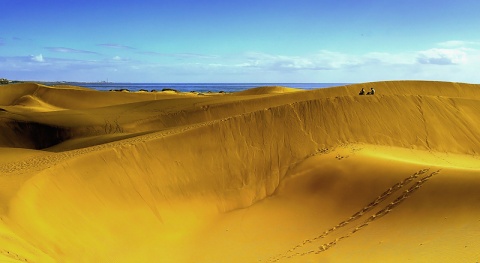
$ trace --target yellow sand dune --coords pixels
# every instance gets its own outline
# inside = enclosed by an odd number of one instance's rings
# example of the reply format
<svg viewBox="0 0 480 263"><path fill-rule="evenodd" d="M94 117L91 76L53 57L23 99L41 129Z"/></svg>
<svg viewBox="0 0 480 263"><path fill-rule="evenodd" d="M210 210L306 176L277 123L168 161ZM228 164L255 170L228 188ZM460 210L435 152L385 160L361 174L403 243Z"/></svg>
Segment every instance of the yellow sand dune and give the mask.
<svg viewBox="0 0 480 263"><path fill-rule="evenodd" d="M262 87L237 93L208 95L167 92L102 92L66 86L50 87L31 83L0 86L0 260L41 262L378 262L475 262L480 260L480 115L480 85L443 82L394 81L367 83L306 91L281 87ZM378 92L373 96L359 96L358 91L373 87Z"/></svg>
<svg viewBox="0 0 480 263"><path fill-rule="evenodd" d="M300 89L278 86L260 86L262 87L253 88L243 91L237 93L237 94L242 95L255 95L268 94L289 93L294 92L301 91Z"/></svg>

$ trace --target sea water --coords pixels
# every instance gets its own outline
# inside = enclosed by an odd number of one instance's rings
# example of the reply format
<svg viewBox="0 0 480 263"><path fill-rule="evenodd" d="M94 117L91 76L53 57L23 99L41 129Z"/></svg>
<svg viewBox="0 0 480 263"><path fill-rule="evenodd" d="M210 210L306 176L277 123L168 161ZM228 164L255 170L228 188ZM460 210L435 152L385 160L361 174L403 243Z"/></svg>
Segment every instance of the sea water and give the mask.
<svg viewBox="0 0 480 263"><path fill-rule="evenodd" d="M90 88L101 91L117 90L126 89L133 91L138 91L142 90L151 91L160 91L164 89L173 89L182 92L189 92L193 91L200 92L234 92L241 91L257 87L268 86L279 86L303 89L311 89L331 87L346 85L350 83L112 83L108 82L92 83L61 83L65 84Z"/></svg>

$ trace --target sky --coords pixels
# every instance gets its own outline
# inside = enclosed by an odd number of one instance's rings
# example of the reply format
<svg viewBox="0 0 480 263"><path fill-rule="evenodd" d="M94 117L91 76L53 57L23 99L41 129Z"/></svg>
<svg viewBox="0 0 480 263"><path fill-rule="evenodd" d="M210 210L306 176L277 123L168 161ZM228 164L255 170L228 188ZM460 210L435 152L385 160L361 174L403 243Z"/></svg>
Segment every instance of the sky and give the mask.
<svg viewBox="0 0 480 263"><path fill-rule="evenodd" d="M220 82L245 83L353 83L374 81L414 79L480 83L480 31L479 0L442 1L434 0L294 0L159 0L155 1L69 0L0 0L0 77L13 80L62 81L84 81L188 83L198 82L215 83Z"/></svg>

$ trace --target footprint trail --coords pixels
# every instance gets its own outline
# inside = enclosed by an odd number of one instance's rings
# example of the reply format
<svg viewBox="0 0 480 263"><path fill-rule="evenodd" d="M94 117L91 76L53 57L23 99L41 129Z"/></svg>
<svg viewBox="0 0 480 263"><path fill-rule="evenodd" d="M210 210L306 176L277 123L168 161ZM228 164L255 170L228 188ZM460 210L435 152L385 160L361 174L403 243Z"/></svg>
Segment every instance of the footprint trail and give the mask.
<svg viewBox="0 0 480 263"><path fill-rule="evenodd" d="M319 254L329 249L334 246L340 241L351 236L376 220L388 214L416 191L433 176L439 173L440 170L436 171L424 176L408 189L403 191L403 193L383 208L360 223L352 230L346 234L337 238L330 242L320 245L317 249L304 252L294 252L307 245L315 242L326 237L333 232L347 225L360 218L373 209L389 197L399 190L407 186L411 182L420 176L427 173L430 169L422 169L392 186L384 192L373 201L352 215L352 216L333 227L325 231L320 235L306 240L285 252L269 259L267 262L276 262L285 259L289 259L298 256L304 256L310 254Z"/></svg>

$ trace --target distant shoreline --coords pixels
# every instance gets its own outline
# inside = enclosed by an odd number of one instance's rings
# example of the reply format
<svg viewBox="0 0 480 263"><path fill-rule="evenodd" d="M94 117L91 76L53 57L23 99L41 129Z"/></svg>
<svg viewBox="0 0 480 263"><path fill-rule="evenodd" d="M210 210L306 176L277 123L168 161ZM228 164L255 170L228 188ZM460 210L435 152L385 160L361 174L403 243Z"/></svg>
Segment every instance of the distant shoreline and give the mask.
<svg viewBox="0 0 480 263"><path fill-rule="evenodd" d="M348 85L353 83L125 83L103 82L36 82L47 85L70 85L84 87L102 91L106 91L118 89L125 89L132 91L149 90L147 91L155 90L157 91L165 89L172 89L181 92L190 92L194 91L199 92L235 92L263 86L279 86L303 89L313 89Z"/></svg>

